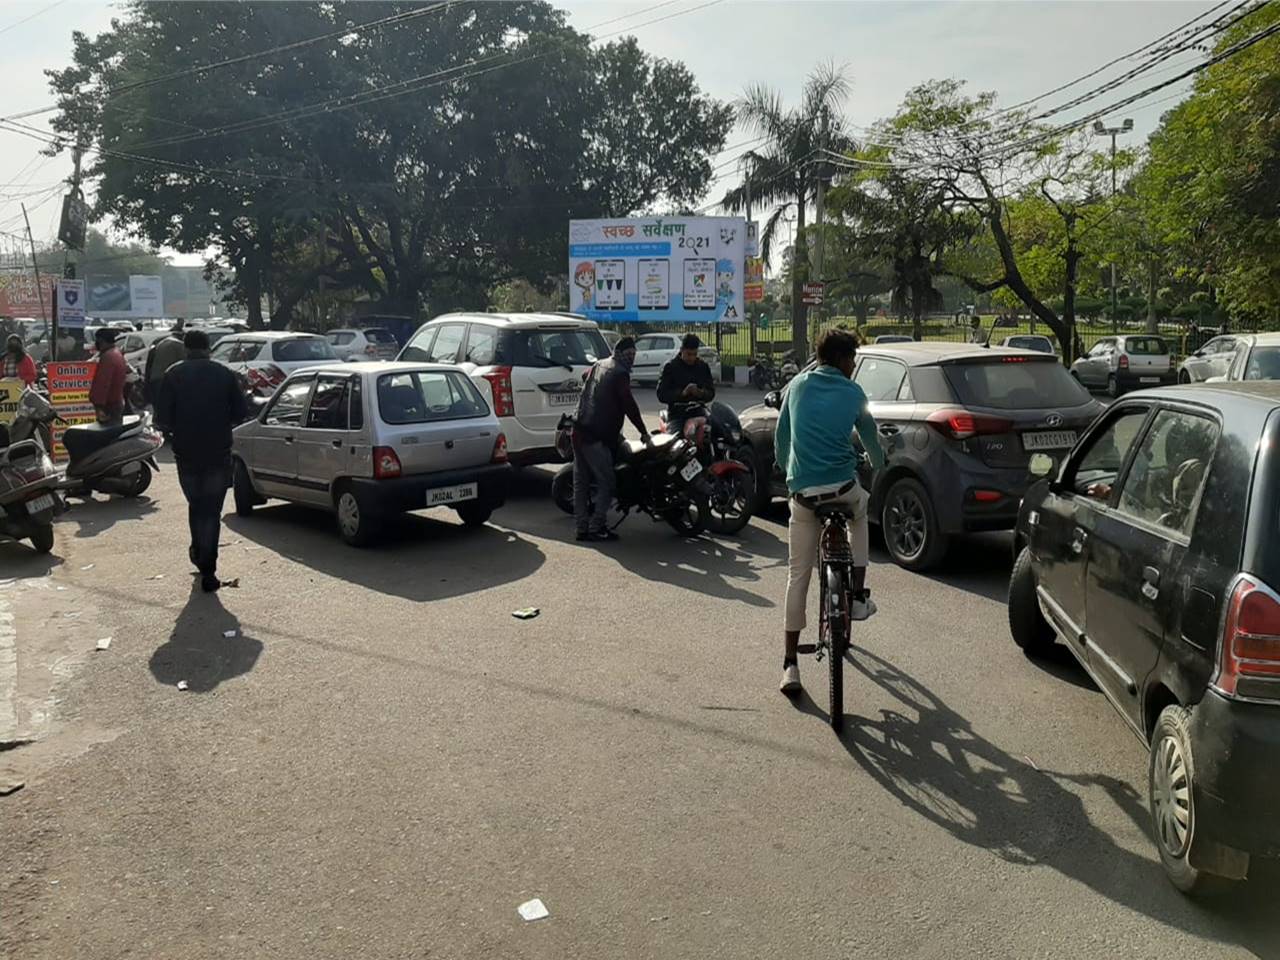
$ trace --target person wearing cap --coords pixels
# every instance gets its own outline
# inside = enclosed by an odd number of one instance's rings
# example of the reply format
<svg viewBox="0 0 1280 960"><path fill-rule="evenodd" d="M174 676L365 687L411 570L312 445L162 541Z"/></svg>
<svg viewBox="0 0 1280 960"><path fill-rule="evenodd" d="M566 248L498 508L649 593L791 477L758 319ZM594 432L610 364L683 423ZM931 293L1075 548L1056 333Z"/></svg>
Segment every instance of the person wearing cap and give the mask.
<svg viewBox="0 0 1280 960"><path fill-rule="evenodd" d="M124 391L127 375L127 364L116 345L117 331L104 327L95 332L95 345L98 356L94 378L90 390L89 399L94 408L99 424L119 424L124 417Z"/></svg>

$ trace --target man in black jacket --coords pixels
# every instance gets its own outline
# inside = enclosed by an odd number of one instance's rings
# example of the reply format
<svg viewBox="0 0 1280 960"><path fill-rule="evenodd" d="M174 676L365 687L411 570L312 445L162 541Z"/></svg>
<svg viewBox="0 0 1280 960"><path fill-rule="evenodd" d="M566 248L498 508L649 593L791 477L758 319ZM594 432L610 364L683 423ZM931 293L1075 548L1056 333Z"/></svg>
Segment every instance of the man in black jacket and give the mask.
<svg viewBox="0 0 1280 960"><path fill-rule="evenodd" d="M701 340L695 334L688 334L683 338L679 353L663 367L657 390L658 400L668 406L668 430L678 435L683 432L684 422L702 405L712 400L715 395L715 388L709 365L698 357Z"/></svg>
<svg viewBox="0 0 1280 960"><path fill-rule="evenodd" d="M221 513L227 489L231 486L231 459L232 429L248 417L247 403L234 372L209 358L209 338L203 330L190 330L183 336L188 358L172 366L164 376L156 406L156 423L170 438L177 465L179 483L188 502L191 539L189 555L201 574L201 587L206 592L216 591L221 584L216 572Z"/></svg>
<svg viewBox="0 0 1280 960"><path fill-rule="evenodd" d="M619 539L617 534L607 528L607 513L614 496L614 467L615 453L625 419L631 419L646 444L652 442L631 390L630 375L636 352L634 339L628 336L620 339L611 357L597 362L587 375L579 402L576 425L573 435L574 457L574 509L578 541L606 541ZM594 510L590 509L590 489L593 482L596 488Z"/></svg>

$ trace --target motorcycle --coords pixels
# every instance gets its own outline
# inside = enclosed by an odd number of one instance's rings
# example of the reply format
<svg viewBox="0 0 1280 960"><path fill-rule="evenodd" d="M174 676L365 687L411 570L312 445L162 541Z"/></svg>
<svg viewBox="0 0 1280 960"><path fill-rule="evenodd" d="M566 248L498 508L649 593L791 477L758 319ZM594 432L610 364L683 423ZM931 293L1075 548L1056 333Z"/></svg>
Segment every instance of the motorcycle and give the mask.
<svg viewBox="0 0 1280 960"><path fill-rule="evenodd" d="M706 529L710 513L710 506L706 471L693 445L682 438L667 434L654 434L650 445L637 440L620 440L615 461L615 507L625 518L633 509L648 514L656 521L665 521L677 532L686 536L697 536ZM569 515L574 513L573 481L574 465L569 461L558 470L552 479L552 496L557 506ZM572 460L572 430L577 418L566 413L559 421L556 446L563 458Z"/></svg>
<svg viewBox="0 0 1280 960"><path fill-rule="evenodd" d="M750 383L761 391L780 390L801 371L793 350L788 352L782 356L782 362L778 365L770 356L758 355L749 376Z"/></svg>
<svg viewBox="0 0 1280 960"><path fill-rule="evenodd" d="M17 439L9 427L0 424L0 539L28 540L39 553L49 553L54 545L53 518L66 510L65 502L58 490L60 477L41 441L30 430L30 412L24 417L27 395L39 398L39 394L27 388L19 405L19 418L13 423L27 435Z"/></svg>
<svg viewBox="0 0 1280 960"><path fill-rule="evenodd" d="M709 405L699 404L688 408L690 416L685 417L681 436L693 445L708 474L710 515L707 528L713 533L729 535L736 534L745 527L751 518L754 499L754 461L749 448L743 445L741 423L735 412L726 404L713 400ZM672 423L668 409L660 412L660 427L664 433L673 433L679 423Z"/></svg>
<svg viewBox="0 0 1280 960"><path fill-rule="evenodd" d="M86 497L94 491L131 498L140 496L150 485L153 474L160 469L154 455L163 444L163 436L151 426L151 414L128 416L119 424L88 424L69 427L61 438L69 457L62 489L73 495Z"/></svg>

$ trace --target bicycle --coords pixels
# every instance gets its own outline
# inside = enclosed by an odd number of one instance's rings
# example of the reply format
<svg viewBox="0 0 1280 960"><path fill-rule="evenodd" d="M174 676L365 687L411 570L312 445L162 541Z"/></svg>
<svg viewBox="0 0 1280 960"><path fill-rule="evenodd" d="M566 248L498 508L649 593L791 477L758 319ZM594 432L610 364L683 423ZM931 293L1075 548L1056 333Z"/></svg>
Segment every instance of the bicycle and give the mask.
<svg viewBox="0 0 1280 960"><path fill-rule="evenodd" d="M853 557L847 526L853 515L852 509L843 502L823 503L797 496L801 504L813 510L823 527L819 540L818 570L819 574L819 626L817 644L801 644L796 651L803 653L814 653L818 663L826 656L829 662L829 722L834 731L840 732L843 724L843 662L850 643Z"/></svg>

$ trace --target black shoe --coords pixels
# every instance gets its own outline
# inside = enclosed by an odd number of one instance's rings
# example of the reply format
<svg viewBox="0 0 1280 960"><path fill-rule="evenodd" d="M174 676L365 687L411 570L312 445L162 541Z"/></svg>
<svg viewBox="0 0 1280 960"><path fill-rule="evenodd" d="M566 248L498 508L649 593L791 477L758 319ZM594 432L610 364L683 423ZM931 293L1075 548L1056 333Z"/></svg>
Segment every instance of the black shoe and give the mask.
<svg viewBox="0 0 1280 960"><path fill-rule="evenodd" d="M216 575L208 574L203 574L201 578L201 587L204 592L209 593L217 591L221 587L221 582Z"/></svg>
<svg viewBox="0 0 1280 960"><path fill-rule="evenodd" d="M596 542L611 542L621 540L620 536L612 530L603 530L590 532L587 536L588 540Z"/></svg>

